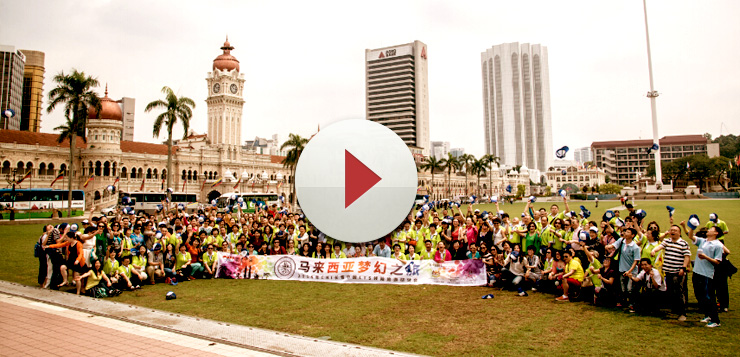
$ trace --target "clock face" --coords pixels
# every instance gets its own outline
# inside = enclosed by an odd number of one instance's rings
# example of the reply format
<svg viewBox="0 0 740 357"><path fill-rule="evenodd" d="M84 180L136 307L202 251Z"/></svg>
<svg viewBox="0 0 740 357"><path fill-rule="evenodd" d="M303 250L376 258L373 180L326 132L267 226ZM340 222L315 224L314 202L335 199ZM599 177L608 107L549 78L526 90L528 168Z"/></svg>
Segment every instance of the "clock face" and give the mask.
<svg viewBox="0 0 740 357"><path fill-rule="evenodd" d="M220 85L221 84L217 83L213 85L213 92L215 93L219 93L220 91Z"/></svg>
<svg viewBox="0 0 740 357"><path fill-rule="evenodd" d="M234 94L236 94L238 90L238 88L236 84L231 84L230 89L230 91Z"/></svg>

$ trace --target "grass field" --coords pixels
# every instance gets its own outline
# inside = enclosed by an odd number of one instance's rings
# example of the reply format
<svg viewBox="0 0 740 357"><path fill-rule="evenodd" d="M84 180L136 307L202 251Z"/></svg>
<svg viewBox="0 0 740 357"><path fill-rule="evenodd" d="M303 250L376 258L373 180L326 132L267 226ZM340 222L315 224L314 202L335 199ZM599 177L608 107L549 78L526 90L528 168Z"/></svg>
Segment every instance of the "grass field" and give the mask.
<svg viewBox="0 0 740 357"><path fill-rule="evenodd" d="M613 309L597 308L582 302L554 302L554 296L535 293L520 298L516 293L476 287L365 285L280 281L200 280L183 283L175 287L160 284L111 298L116 301L234 323L317 337L327 336L334 340L429 355L616 355L737 355L740 347L740 314L737 310L739 286L736 278L730 280L730 312L721 314L722 328L709 329L699 322L700 317L689 281L690 301L688 321L680 323L670 314L665 318L646 317ZM41 226L0 226L0 279L36 286L37 263L32 254L34 242L41 233ZM703 200L701 201L637 202L638 207L648 211L647 221L656 220L664 231L669 225L665 204L675 206L677 222L695 212L705 223L710 212L715 212L729 224L730 233L725 240L733 255L740 255L740 200ZM598 218L604 210L620 205L614 201L602 201L597 210L592 202L584 204ZM501 207L511 214L522 212L523 203ZM175 290L179 299L166 301L163 296L170 290ZM482 300L481 295L493 292L495 299ZM480 210L491 210L493 205L479 205ZM548 203L536 203L535 207L549 207ZM573 202L572 209L577 210L581 202Z"/></svg>

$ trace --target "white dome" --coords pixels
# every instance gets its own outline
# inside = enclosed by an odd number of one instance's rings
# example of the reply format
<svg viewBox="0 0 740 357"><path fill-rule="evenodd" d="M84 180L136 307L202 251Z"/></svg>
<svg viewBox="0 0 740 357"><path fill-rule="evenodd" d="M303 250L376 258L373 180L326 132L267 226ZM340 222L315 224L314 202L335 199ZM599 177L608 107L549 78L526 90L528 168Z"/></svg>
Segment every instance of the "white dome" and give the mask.
<svg viewBox="0 0 740 357"><path fill-rule="evenodd" d="M520 172L527 172L529 171L527 167L526 166L522 166L520 169Z"/></svg>
<svg viewBox="0 0 740 357"><path fill-rule="evenodd" d="M261 175L261 178L264 180L268 180L269 177L267 173L265 172L267 171L263 171Z"/></svg>
<svg viewBox="0 0 740 357"><path fill-rule="evenodd" d="M283 180L284 177L282 173L278 173L276 177L277 180L279 181Z"/></svg>
<svg viewBox="0 0 740 357"><path fill-rule="evenodd" d="M248 179L249 175L247 171L245 170L244 170L241 175L241 178L244 180Z"/></svg>

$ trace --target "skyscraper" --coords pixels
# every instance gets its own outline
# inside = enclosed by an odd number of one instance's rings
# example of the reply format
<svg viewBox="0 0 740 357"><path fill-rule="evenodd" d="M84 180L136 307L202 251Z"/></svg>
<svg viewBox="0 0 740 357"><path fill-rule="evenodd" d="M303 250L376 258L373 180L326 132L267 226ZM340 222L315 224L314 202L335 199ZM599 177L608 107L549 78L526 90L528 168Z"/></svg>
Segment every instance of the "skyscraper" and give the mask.
<svg viewBox="0 0 740 357"><path fill-rule="evenodd" d="M411 43L375 49L365 49L366 87L366 118L386 126L395 132L409 146L421 148L424 155L429 155L430 150L427 57L426 45L418 40Z"/></svg>
<svg viewBox="0 0 740 357"><path fill-rule="evenodd" d="M0 129L20 130L20 120L22 113L23 77L25 63L25 56L20 50L16 50L14 46L8 46L0 45ZM15 116L9 119L3 114L7 109L11 109L15 112Z"/></svg>
<svg viewBox="0 0 740 357"><path fill-rule="evenodd" d="M44 64L45 56L44 52L29 50L21 50L26 58L23 75L23 82L22 105L20 120L20 130L36 132L40 132L41 117L43 109L43 89L45 69Z"/></svg>
<svg viewBox="0 0 740 357"><path fill-rule="evenodd" d="M509 166L521 165L544 172L550 167L553 161L553 152L549 86L549 76L547 47L537 44L520 44L516 42L493 46L481 54L483 89L485 145L487 154L492 154L501 158L501 164Z"/></svg>
<svg viewBox="0 0 740 357"><path fill-rule="evenodd" d="M592 157L591 148L589 147L583 147L581 148L575 149L573 152L575 161L581 164L583 164L587 162L592 161Z"/></svg>
<svg viewBox="0 0 740 357"><path fill-rule="evenodd" d="M121 140L128 141L134 141L134 135L135 113L135 99L128 97L124 97L118 101L120 103L123 115L123 129L121 133Z"/></svg>

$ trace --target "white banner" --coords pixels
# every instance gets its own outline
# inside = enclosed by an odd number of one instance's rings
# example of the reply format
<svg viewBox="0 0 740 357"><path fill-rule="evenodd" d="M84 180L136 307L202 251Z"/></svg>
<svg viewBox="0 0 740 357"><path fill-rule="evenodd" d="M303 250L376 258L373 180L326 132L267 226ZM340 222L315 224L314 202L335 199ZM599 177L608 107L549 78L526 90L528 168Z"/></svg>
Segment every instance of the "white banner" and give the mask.
<svg viewBox="0 0 740 357"><path fill-rule="evenodd" d="M437 263L431 260L416 260L404 262L396 259L374 257L339 259L315 259L292 255L248 256L218 252L219 265L216 274L219 278L286 280L317 281L340 283L395 284L419 284L473 286L485 285L487 281L484 264L479 260L466 260Z"/></svg>

